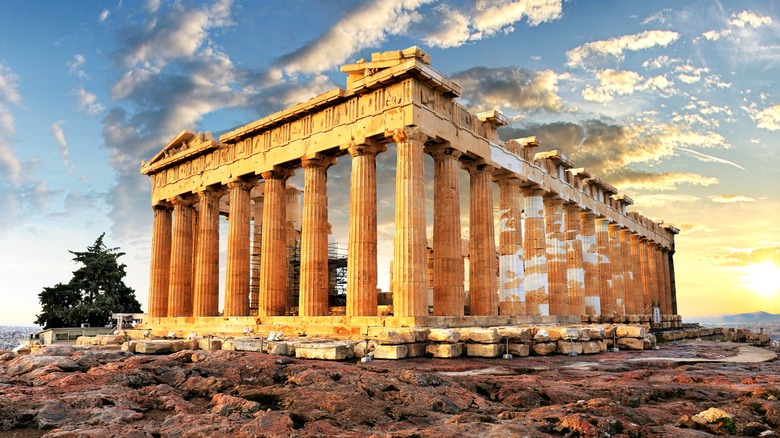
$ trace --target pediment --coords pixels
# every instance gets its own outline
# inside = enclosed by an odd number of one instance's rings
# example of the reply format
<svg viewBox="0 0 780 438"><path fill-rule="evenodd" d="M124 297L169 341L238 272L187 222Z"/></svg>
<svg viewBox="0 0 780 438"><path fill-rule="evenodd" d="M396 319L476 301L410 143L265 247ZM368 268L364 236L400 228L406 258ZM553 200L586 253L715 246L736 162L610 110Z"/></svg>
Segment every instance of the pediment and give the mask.
<svg viewBox="0 0 780 438"><path fill-rule="evenodd" d="M221 143L212 137L211 132L200 132L196 133L188 130L183 130L178 134L158 153L147 163L142 163L142 168L141 173L146 174L150 174L179 162L188 160L198 155L221 147Z"/></svg>

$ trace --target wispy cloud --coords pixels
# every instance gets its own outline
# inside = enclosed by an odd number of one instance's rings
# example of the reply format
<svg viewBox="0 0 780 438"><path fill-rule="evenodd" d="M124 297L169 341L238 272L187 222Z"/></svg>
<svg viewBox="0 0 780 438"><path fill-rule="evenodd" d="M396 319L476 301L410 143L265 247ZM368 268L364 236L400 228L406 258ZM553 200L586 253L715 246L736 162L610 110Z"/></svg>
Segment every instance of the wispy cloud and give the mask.
<svg viewBox="0 0 780 438"><path fill-rule="evenodd" d="M704 176L694 173L682 173L678 172L664 173L655 173L635 171L623 171L613 175L612 184L621 190L633 189L638 190L649 190L653 191L674 190L681 184L708 186L718 184L719 180L717 178Z"/></svg>
<svg viewBox="0 0 780 438"><path fill-rule="evenodd" d="M623 60L627 51L635 51L652 48L658 46L665 47L678 39L680 35L676 32L660 30L651 30L642 32L638 34L626 35L607 40L593 41L577 47L567 52L567 66L572 67L584 67L597 61L609 59L620 61Z"/></svg>
<svg viewBox="0 0 780 438"><path fill-rule="evenodd" d="M753 116L751 115L757 123L757 127L773 131L780 130L780 104L774 105L758 112Z"/></svg>
<svg viewBox="0 0 780 438"><path fill-rule="evenodd" d="M694 203L699 201L699 198L695 196L686 194L653 194L649 195L632 195L636 205L646 208L665 206L670 204L685 203Z"/></svg>
<svg viewBox="0 0 780 438"><path fill-rule="evenodd" d="M14 150L12 145L9 140L16 132L14 117L9 109L9 105L19 105L21 102L21 97L18 91L18 85L19 77L9 68L0 63L0 177L11 182L11 184L17 187L21 184L22 178L22 165Z"/></svg>
<svg viewBox="0 0 780 438"><path fill-rule="evenodd" d="M731 161L721 158L699 152L686 148L680 147L678 149L692 155L697 159L704 162L711 162L715 163L726 164L738 168L742 170L746 170L745 168Z"/></svg>
<svg viewBox="0 0 780 438"><path fill-rule="evenodd" d="M75 99L75 106L80 111L92 115L100 114L105 108L102 104L97 101L97 96L81 87L72 90L71 94Z"/></svg>
<svg viewBox="0 0 780 438"><path fill-rule="evenodd" d="M63 159L63 165L67 167L69 163L69 150L68 145L63 128L65 122L64 120L60 120L55 122L51 125L52 133L59 147L61 155Z"/></svg>
<svg viewBox="0 0 780 438"><path fill-rule="evenodd" d="M88 77L87 73L81 68L86 63L86 58L81 54L75 54L73 60L67 63L70 73L76 76L81 79L87 79Z"/></svg>
<svg viewBox="0 0 780 438"><path fill-rule="evenodd" d="M754 198L742 195L713 195L709 197L713 202L720 203L727 203L748 202L754 202L757 200Z"/></svg>

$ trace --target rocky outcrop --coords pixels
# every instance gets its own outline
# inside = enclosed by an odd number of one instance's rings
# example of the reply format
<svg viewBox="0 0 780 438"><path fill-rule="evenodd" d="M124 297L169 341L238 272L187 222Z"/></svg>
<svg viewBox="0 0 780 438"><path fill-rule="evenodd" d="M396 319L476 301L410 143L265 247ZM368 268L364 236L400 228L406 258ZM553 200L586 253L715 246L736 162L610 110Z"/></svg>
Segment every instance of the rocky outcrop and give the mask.
<svg viewBox="0 0 780 438"><path fill-rule="evenodd" d="M414 359L360 363L355 359L339 362L310 361L260 352L186 350L170 354L134 355L128 352L61 347L40 349L27 356L0 354L0 432L50 436L370 436L568 436L572 437L631 436L699 436L703 433L732 433L754 436L780 431L780 362L676 363L673 358L708 358L737 355L737 347L727 343L683 342L656 351L640 350L573 357L561 355L524 357L519 359L483 358ZM558 348L560 340L540 343Z"/></svg>

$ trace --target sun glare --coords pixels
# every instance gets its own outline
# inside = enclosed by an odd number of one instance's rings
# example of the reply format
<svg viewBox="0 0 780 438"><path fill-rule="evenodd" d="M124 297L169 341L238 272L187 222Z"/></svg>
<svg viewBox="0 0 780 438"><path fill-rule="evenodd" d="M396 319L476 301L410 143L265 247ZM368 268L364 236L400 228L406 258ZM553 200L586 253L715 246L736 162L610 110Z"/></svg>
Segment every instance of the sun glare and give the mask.
<svg viewBox="0 0 780 438"><path fill-rule="evenodd" d="M743 269L745 275L741 276L742 286L754 292L763 298L771 298L780 297L780 268L770 261L767 261L762 263L754 264L748 266Z"/></svg>

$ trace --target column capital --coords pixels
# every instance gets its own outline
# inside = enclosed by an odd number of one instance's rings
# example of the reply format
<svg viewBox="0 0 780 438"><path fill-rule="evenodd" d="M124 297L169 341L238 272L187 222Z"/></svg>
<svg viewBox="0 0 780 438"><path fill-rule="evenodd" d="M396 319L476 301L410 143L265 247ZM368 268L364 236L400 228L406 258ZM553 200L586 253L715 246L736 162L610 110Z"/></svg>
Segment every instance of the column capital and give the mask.
<svg viewBox="0 0 780 438"><path fill-rule="evenodd" d="M463 152L453 148L449 142L444 142L435 144L426 146L425 145L424 152L430 155L435 160L439 160L443 159L447 157L451 157L455 159L459 159Z"/></svg>
<svg viewBox="0 0 780 438"><path fill-rule="evenodd" d="M416 141L418 142L425 143L429 138L429 136L422 132L420 128L412 126L408 126L403 128L389 131L385 133L386 136L392 138L395 143L410 141L412 142Z"/></svg>
<svg viewBox="0 0 780 438"><path fill-rule="evenodd" d="M191 195L178 195L167 200L174 206L180 205L185 206L191 206L195 201Z"/></svg>
<svg viewBox="0 0 780 438"><path fill-rule="evenodd" d="M543 188L536 184L531 184L533 185L521 186L521 191L524 197L533 196L543 196L548 192Z"/></svg>
<svg viewBox="0 0 780 438"><path fill-rule="evenodd" d="M497 183L500 186L506 185L519 187L523 184L524 180L518 175L509 171L504 173L496 174L493 175L493 182Z"/></svg>
<svg viewBox="0 0 780 438"><path fill-rule="evenodd" d="M224 195L226 191L223 186L209 186L203 187L198 189L196 193L199 199L201 200L210 196L220 197Z"/></svg>
<svg viewBox="0 0 780 438"><path fill-rule="evenodd" d="M322 168L326 169L336 164L336 160L335 157L329 156L319 153L314 153L316 154L306 155L301 158L302 167L305 169L312 168Z"/></svg>
<svg viewBox="0 0 780 438"><path fill-rule="evenodd" d="M461 168L467 171L471 175L482 173L491 173L497 168L485 163L484 160L477 160L479 161L467 162L461 162Z"/></svg>
<svg viewBox="0 0 780 438"><path fill-rule="evenodd" d="M255 181L247 181L240 179L236 179L227 183L227 187L231 190L250 190L255 185Z"/></svg>
<svg viewBox="0 0 780 438"><path fill-rule="evenodd" d="M561 196L557 193L549 192L545 194L544 198L544 202L547 204L558 204L562 205L565 203L564 199L560 197Z"/></svg>
<svg viewBox="0 0 780 438"><path fill-rule="evenodd" d="M260 173L264 180L286 180L290 177L294 175L294 170L285 168L279 166L275 166L272 170Z"/></svg>
<svg viewBox="0 0 780 438"><path fill-rule="evenodd" d="M166 201L160 201L152 206L153 210L157 210L170 211L173 207L173 206L170 202Z"/></svg>
<svg viewBox="0 0 780 438"><path fill-rule="evenodd" d="M375 155L387 151L387 146L384 144L374 140L365 139L358 142L350 142L346 148L348 152L352 157L368 155Z"/></svg>

